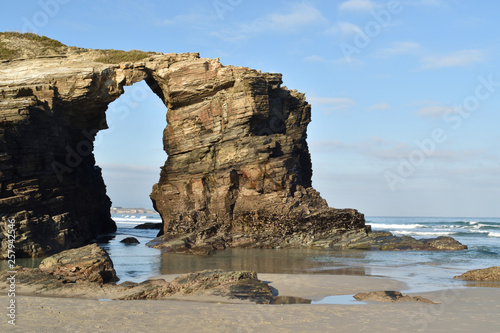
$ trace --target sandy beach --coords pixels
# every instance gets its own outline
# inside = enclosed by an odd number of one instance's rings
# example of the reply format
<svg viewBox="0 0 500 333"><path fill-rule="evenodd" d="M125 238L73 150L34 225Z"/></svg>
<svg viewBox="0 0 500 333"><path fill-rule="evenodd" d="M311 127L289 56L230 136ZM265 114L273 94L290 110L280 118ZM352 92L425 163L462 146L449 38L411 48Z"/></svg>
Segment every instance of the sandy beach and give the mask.
<svg viewBox="0 0 500 333"><path fill-rule="evenodd" d="M346 332L447 332L451 331L472 332L496 332L500 326L500 288L460 288L418 294L440 303L435 305L419 303L378 303L339 305L335 304L260 305L247 302L213 298L192 298L188 300L112 301L88 299L23 296L16 296L17 311L16 326L8 325L5 317L1 324L1 331L26 332L166 332L317 332L337 331ZM349 295L359 292L381 290L404 290L405 284L398 281L374 277L322 275L278 274L259 274L260 279L267 282L282 296L297 296L314 300L333 295ZM8 301L6 296L1 296L1 304L6 306ZM162 276L170 281L174 275Z"/></svg>

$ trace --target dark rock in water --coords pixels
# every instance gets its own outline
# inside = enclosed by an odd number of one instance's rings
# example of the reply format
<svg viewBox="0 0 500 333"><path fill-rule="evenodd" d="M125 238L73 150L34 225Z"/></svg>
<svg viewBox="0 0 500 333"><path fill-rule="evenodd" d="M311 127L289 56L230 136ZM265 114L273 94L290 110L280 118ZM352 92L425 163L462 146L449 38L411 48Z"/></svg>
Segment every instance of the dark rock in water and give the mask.
<svg viewBox="0 0 500 333"><path fill-rule="evenodd" d="M421 239L420 241L424 243L426 248L427 247L433 250L461 250L469 248L467 246L462 244L453 238L452 237L444 236L440 236L440 237L429 239Z"/></svg>
<svg viewBox="0 0 500 333"><path fill-rule="evenodd" d="M158 237L146 245L169 252L203 254L209 254L216 250L221 250L231 247L272 248L298 247L303 246L321 248L346 248L350 241L368 236L364 227L364 216L353 209L331 209L325 206L325 208L313 214L298 213L294 218L290 214L281 216L275 213L263 215L257 212L249 213L246 217L246 222L239 225L233 225L217 221L188 233L180 235L171 233ZM297 207L307 208L309 198L303 196L303 201L292 199Z"/></svg>
<svg viewBox="0 0 500 333"><path fill-rule="evenodd" d="M418 239L408 236L404 236L400 237L392 235L390 232L373 232L364 237L359 239L348 244L347 248L366 249L391 250L415 250L436 251L440 251L444 250L451 251L467 249L467 246L462 244L451 237L445 236L441 236L436 238L426 239Z"/></svg>
<svg viewBox="0 0 500 333"><path fill-rule="evenodd" d="M123 239L119 242L122 243L123 243L127 245L137 244L141 243L134 237L127 237Z"/></svg>
<svg viewBox="0 0 500 333"><path fill-rule="evenodd" d="M147 222L142 224L141 224L134 227L134 229L151 229L160 230L162 227L162 223Z"/></svg>
<svg viewBox="0 0 500 333"><path fill-rule="evenodd" d="M331 209L311 184L312 168L307 142L307 127L311 119L311 107L304 94L282 86L282 74L266 73L243 67L223 66L218 59L200 58L198 53L171 54L139 52L115 52L67 47L53 40L55 47L47 47L28 35L0 32L1 45L23 60L8 59L0 61L0 141L2 178L0 184L0 225L4 233L8 221L14 219L17 225L16 252L17 256L40 256L87 244L99 234L114 232L117 228L110 215L110 205L100 168L96 166L93 151L94 140L99 130L106 129L106 112L108 105L124 93L124 87L144 80L166 105L168 124L163 133L163 144L168 157L150 196L164 223L161 233L168 236L151 243L160 248L182 248L195 252L195 247L218 249L229 247L266 247L329 246L338 242L346 243L346 232L352 237L366 236L364 216L354 209ZM1 240L0 258L6 258L8 243L6 238Z"/></svg>
<svg viewBox="0 0 500 333"><path fill-rule="evenodd" d="M55 276L69 282L76 282L80 281L95 282L102 284L106 283L115 282L119 280L113 267L113 264L108 254L96 244L91 244L86 246L79 248L64 251L60 253L47 258L42 261L39 267L42 272Z"/></svg>
<svg viewBox="0 0 500 333"><path fill-rule="evenodd" d="M500 282L500 266L488 267L490 268L471 270L466 272L459 276L455 276L454 279L458 279L470 281L496 281Z"/></svg>
<svg viewBox="0 0 500 333"><path fill-rule="evenodd" d="M115 239L116 235L101 235L97 237L96 240L97 243L108 243L112 240Z"/></svg>
<svg viewBox="0 0 500 333"><path fill-rule="evenodd" d="M376 292L360 293L353 296L356 300L361 301L391 302L395 303L414 302L420 302L430 304L440 304L420 296L414 296L404 295L398 291L374 291Z"/></svg>
<svg viewBox="0 0 500 333"><path fill-rule="evenodd" d="M300 297L290 296L274 296L272 300L272 304L274 305L297 304L311 304L313 300L309 299L305 299Z"/></svg>

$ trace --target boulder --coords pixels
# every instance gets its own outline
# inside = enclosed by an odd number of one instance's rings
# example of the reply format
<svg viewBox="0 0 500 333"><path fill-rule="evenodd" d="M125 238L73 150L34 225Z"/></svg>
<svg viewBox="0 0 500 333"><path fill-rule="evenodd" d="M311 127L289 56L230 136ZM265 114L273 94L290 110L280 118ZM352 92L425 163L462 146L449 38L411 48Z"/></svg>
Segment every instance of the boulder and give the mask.
<svg viewBox="0 0 500 333"><path fill-rule="evenodd" d="M163 224L161 223L148 222L141 224L134 227L134 229L148 229L161 230Z"/></svg>
<svg viewBox="0 0 500 333"><path fill-rule="evenodd" d="M395 303L416 302L420 302L430 304L440 304L427 299L420 296L414 296L404 295L398 291L375 291L373 292L367 292L359 293L353 296L356 300L361 301L389 302Z"/></svg>
<svg viewBox="0 0 500 333"><path fill-rule="evenodd" d="M500 266L494 266L488 268L472 270L466 272L459 276L455 276L454 279L458 279L470 281L496 281L500 282Z"/></svg>
<svg viewBox="0 0 500 333"><path fill-rule="evenodd" d="M119 242L122 243L123 243L127 245L139 244L140 243L139 240L138 240L134 237L127 237L123 239Z"/></svg>
<svg viewBox="0 0 500 333"><path fill-rule="evenodd" d="M446 236L441 236L436 238L424 239L417 239L407 236L398 237L389 232L372 232L365 236L357 239L347 245L347 248L359 249L382 250L412 250L435 251L453 251L467 249L467 246L462 244L453 238Z"/></svg>
<svg viewBox="0 0 500 333"><path fill-rule="evenodd" d="M107 252L94 243L83 247L67 250L47 258L42 261L39 267L41 271L47 274L53 275L68 282L96 282L100 284L116 282L119 280L113 267L113 264Z"/></svg>
<svg viewBox="0 0 500 333"><path fill-rule="evenodd" d="M256 273L252 271L233 271L211 270L200 271L179 276L169 283L162 279L150 280L145 281L134 286L128 291L126 296L120 297L120 299L159 299L171 296L193 295L218 296L248 300L255 302L268 304L272 302L273 298L271 288L265 283L259 280Z"/></svg>

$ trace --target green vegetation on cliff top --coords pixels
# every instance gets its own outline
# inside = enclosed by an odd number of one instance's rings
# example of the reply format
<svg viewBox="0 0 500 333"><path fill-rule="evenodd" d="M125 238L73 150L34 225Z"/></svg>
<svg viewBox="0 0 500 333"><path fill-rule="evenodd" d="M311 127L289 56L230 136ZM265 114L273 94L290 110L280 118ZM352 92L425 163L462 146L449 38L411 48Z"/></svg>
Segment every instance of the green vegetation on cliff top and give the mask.
<svg viewBox="0 0 500 333"><path fill-rule="evenodd" d="M8 60L13 59L19 56L19 54L17 50L13 50L6 47L6 43L0 41L0 60Z"/></svg>
<svg viewBox="0 0 500 333"><path fill-rule="evenodd" d="M39 56L45 56L49 55L60 54L67 51L67 46L60 42L50 38L32 33L4 32L0 32L0 60L10 60L18 58L33 58ZM125 62L134 62L139 61L151 55L156 54L155 52L147 52L136 50L127 51L115 50L94 50L100 53L94 61L105 63L114 64Z"/></svg>
<svg viewBox="0 0 500 333"><path fill-rule="evenodd" d="M44 54L51 52L60 52L62 48L67 47L59 41L32 33L4 32L0 32L0 37L4 41L0 40L0 59L5 60L10 60L18 57L22 57L24 53L22 48L27 43L16 43L11 41L16 40L22 42L32 42L38 49L37 53ZM5 40L9 40L8 44Z"/></svg>
<svg viewBox="0 0 500 333"><path fill-rule="evenodd" d="M147 52L136 50L127 51L115 50L102 50L104 53L104 55L95 59L95 61L106 63L114 64L124 62L135 62L146 58L151 55L156 54L155 52Z"/></svg>

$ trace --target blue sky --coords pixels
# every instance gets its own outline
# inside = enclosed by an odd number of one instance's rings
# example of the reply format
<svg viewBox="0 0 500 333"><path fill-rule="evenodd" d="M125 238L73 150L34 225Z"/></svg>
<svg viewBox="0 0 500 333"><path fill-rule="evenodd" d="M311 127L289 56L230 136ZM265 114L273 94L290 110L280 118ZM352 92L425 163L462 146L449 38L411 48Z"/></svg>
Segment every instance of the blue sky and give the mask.
<svg viewBox="0 0 500 333"><path fill-rule="evenodd" d="M313 185L333 208L353 207L368 215L455 216L500 216L500 132L497 128L500 122L500 43L499 2L490 1L444 0L253 1L247 0L169 1L114 1L43 0L39 1L11 1L4 4L0 17L0 31L32 31L57 39L66 44L89 48L157 51L164 52L200 52L201 57L220 58L223 64L244 66L283 74L284 85L305 93L313 111L308 137L313 164ZM148 196L166 156L162 149L161 137L165 123L165 106L140 82L126 90L125 94L108 108L109 131L102 131L96 144L96 158L103 171L109 194L115 205L151 207Z"/></svg>

